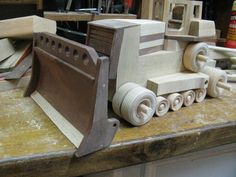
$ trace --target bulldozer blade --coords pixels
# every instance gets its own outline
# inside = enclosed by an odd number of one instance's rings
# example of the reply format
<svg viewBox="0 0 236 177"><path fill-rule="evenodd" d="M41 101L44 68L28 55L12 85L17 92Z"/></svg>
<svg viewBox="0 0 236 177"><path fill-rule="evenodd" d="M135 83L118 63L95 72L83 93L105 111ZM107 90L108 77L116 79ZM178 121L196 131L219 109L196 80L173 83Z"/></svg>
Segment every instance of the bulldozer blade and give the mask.
<svg viewBox="0 0 236 177"><path fill-rule="evenodd" d="M119 121L113 118L108 118L107 102L108 98L108 77L109 61L107 57L99 57L95 50L89 46L83 45L49 33L35 33L34 38L32 73L32 75L30 83L25 93L25 96L31 96L68 139L77 147L76 156L79 157L83 156L109 146L119 126Z"/></svg>

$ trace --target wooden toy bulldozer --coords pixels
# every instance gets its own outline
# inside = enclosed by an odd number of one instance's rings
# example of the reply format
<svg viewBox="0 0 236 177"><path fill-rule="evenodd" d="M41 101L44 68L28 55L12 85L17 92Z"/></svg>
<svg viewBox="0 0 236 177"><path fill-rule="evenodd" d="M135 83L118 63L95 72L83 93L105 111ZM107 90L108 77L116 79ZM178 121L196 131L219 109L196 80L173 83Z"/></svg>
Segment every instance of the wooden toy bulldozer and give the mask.
<svg viewBox="0 0 236 177"><path fill-rule="evenodd" d="M78 149L76 153L78 157L85 155L109 146L119 126L119 121L115 119L108 119L107 111L108 79L108 72L109 62L107 57L99 57L93 48L47 33L36 33L34 36L34 52L32 77L29 86L25 93L25 96L30 96L35 100L48 116L67 137Z"/></svg>
<svg viewBox="0 0 236 177"><path fill-rule="evenodd" d="M197 19L195 33L183 32L175 34L173 29L166 28L166 22L147 20L103 20L90 22L88 28L87 45L79 44L54 35L44 33L34 34L34 50L33 75L29 86L26 92L26 96L30 95L40 106L65 135L73 142L78 149L76 156L82 156L106 147L110 144L120 123L115 119L107 119L107 101L111 101L115 113L135 126L139 126L148 122L154 115L161 116L165 115L169 109L176 112L183 106L191 106L194 101L200 103L205 99L206 94L215 97L221 96L223 89L230 90L225 73L212 67L206 66L209 59L207 55L207 44L200 42L205 38L213 38L215 29L214 23L207 21ZM210 32L204 32L207 25ZM180 26L177 31L182 30Z"/></svg>

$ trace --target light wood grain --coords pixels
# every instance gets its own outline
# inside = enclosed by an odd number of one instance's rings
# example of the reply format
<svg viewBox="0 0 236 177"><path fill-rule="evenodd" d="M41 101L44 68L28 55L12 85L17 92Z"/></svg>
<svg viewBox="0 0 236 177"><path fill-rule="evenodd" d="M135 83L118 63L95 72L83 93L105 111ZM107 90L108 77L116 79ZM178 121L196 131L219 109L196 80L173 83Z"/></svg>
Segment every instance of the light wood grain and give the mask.
<svg viewBox="0 0 236 177"><path fill-rule="evenodd" d="M31 45L31 41L19 41L16 45L15 51L16 50L14 54L6 60L0 64L0 72L3 71L7 71L12 70L15 66L30 53L32 44Z"/></svg>
<svg viewBox="0 0 236 177"><path fill-rule="evenodd" d="M36 16L29 16L25 17L21 17L12 19L4 20L0 21L0 32L1 30L0 37L2 38L6 37L15 38L32 38L33 34L33 33L42 32L47 32L55 34L56 32L56 22L52 20L47 19Z"/></svg>
<svg viewBox="0 0 236 177"><path fill-rule="evenodd" d="M204 20L198 20L194 19L196 20L192 20L190 25L189 34L190 35L201 37L212 36L216 36L215 24L214 21Z"/></svg>
<svg viewBox="0 0 236 177"><path fill-rule="evenodd" d="M32 95L31 93L31 98L40 106L45 113L60 130L77 148L79 147L83 139L83 134L77 129L62 115L42 96L36 90Z"/></svg>
<svg viewBox="0 0 236 177"><path fill-rule="evenodd" d="M89 21L105 19L136 19L137 17L136 15L130 14L103 14L103 13L99 15L94 15L90 13L82 13L70 12L66 13L50 12L46 12L48 11L44 12L44 16L45 18L57 21Z"/></svg>
<svg viewBox="0 0 236 177"><path fill-rule="evenodd" d="M145 0L147 1L142 1L142 7L141 18L144 19L152 19L153 13L153 2L155 1L151 0Z"/></svg>
<svg viewBox="0 0 236 177"><path fill-rule="evenodd" d="M1 53L0 58L0 62L4 60L9 57L15 53L15 51L14 47L12 43L9 39L1 39L0 42L0 55Z"/></svg>
<svg viewBox="0 0 236 177"><path fill-rule="evenodd" d="M190 90L192 89L207 88L208 84L209 77L207 75L200 73L177 73L175 74L167 75L160 77L152 78L148 80L147 87L159 96L160 95L168 94L176 92L180 92Z"/></svg>
<svg viewBox="0 0 236 177"><path fill-rule="evenodd" d="M164 43L164 50L171 51L181 51L185 50L186 47L188 43L176 40L170 40L166 39Z"/></svg>

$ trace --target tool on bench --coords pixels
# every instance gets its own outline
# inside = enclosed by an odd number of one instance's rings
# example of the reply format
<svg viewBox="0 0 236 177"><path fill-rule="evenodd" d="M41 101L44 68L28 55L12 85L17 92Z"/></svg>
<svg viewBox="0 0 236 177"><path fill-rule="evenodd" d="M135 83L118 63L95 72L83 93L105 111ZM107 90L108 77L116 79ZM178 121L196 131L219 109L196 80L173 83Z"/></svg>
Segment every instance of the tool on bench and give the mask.
<svg viewBox="0 0 236 177"><path fill-rule="evenodd" d="M75 9L75 12L85 12L94 14L99 15L103 9L102 8L102 0L99 0L98 2L98 6L99 7L95 8L89 6L89 8L79 8Z"/></svg>
<svg viewBox="0 0 236 177"><path fill-rule="evenodd" d="M35 33L34 38L32 77L30 83L25 93L25 96L30 96L35 100L48 116L74 145L78 148L76 152L77 157L83 156L103 148L109 146L119 126L119 121L113 118L109 119L107 114L108 86L108 77L109 61L107 57L99 57L96 51L92 47L77 43L61 37L47 33Z"/></svg>
<svg viewBox="0 0 236 177"><path fill-rule="evenodd" d="M99 10L96 8L82 8L80 9L75 9L76 12L84 12L91 13L94 12Z"/></svg>

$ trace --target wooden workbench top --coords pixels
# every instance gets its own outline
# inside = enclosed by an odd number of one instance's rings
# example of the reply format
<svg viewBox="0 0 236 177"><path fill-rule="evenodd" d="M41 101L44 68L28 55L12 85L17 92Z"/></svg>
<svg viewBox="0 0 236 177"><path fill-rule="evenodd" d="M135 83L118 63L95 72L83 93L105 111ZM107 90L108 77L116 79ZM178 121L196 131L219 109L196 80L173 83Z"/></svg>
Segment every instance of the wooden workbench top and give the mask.
<svg viewBox="0 0 236 177"><path fill-rule="evenodd" d="M136 19L137 17L137 15L129 14L113 14L107 13L95 14L83 12L69 12L65 13L61 12L54 12L46 11L45 10L44 15L45 18L57 21L91 21L95 20L110 19Z"/></svg>
<svg viewBox="0 0 236 177"><path fill-rule="evenodd" d="M115 137L111 146L106 149L78 159L73 155L75 151L74 147L60 132L38 106L34 102L31 98L22 98L23 89L16 89L10 91L0 92L0 177L4 177L13 176L17 177L28 176L34 176L38 177L43 176L75 176L112 169L149 161L167 158L222 145L236 142L236 91L227 94L223 98L217 99L208 99L200 104L195 104L191 107L183 109L177 112L171 112L161 118L155 118L149 123L141 127L132 127L127 123L121 120L121 126Z"/></svg>

